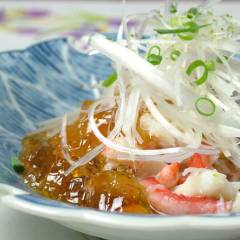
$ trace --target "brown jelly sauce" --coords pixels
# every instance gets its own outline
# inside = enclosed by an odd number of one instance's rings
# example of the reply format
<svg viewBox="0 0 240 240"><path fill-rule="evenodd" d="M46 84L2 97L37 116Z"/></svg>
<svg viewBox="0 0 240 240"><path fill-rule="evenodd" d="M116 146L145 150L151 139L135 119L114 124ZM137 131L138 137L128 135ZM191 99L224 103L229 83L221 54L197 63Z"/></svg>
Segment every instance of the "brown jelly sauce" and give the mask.
<svg viewBox="0 0 240 240"><path fill-rule="evenodd" d="M101 153L88 163L76 169L67 176L63 173L71 166L64 158L62 152L59 130L56 134L49 135L49 131L35 133L25 137L22 142L22 147L21 160L25 166L25 170L23 176L25 183L34 191L48 198L65 202L81 206L94 208L108 211L112 211L136 213L153 213L148 203L144 189L139 182L134 164L123 164L119 161L112 170L106 170L107 159ZM87 113L83 111L88 109L90 102L86 101L83 106L82 111L77 120L67 126L67 141L70 155L73 160L76 161L101 143L94 135L89 126ZM95 119L98 127L103 135L107 136L109 132L113 127L113 122L115 114L115 110L109 110L95 114ZM142 135L148 143L149 139L142 134Z"/></svg>

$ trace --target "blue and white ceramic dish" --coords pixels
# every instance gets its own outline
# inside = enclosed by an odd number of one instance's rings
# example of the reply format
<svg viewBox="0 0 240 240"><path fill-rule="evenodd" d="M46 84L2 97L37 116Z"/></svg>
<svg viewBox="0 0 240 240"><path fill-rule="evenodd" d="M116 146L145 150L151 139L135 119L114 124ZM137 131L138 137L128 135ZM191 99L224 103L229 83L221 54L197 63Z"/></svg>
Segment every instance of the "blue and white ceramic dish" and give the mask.
<svg viewBox="0 0 240 240"><path fill-rule="evenodd" d="M182 216L174 217L149 215L145 216L107 213L85 208L80 208L54 201L48 200L32 194L26 188L19 177L11 170L10 157L19 152L21 138L28 132L34 129L37 123L63 114L79 106L82 100L94 96L90 89L91 74L95 75L98 80L103 79L111 72L111 62L102 56L86 56L77 52L69 46L66 40L60 39L38 44L29 48L24 51L0 53L0 199L4 204L24 212L50 219L68 227L84 233L103 238L115 240L131 240L182 239L186 240L205 239L240 239L240 214L234 214L207 216Z"/></svg>

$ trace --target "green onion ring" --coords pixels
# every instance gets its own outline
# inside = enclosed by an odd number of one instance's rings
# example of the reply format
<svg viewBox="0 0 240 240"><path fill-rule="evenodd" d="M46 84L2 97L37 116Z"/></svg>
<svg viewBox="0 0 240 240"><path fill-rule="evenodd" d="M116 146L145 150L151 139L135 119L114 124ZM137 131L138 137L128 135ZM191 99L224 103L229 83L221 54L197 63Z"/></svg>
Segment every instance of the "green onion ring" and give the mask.
<svg viewBox="0 0 240 240"><path fill-rule="evenodd" d="M200 85L206 82L208 78L208 70L206 64L201 60L197 60L193 62L188 66L188 67L186 72L189 77L195 69L199 67L203 67L204 69L204 71L202 75L199 79L195 80L195 83L198 85Z"/></svg>
<svg viewBox="0 0 240 240"><path fill-rule="evenodd" d="M160 47L156 45L152 46L149 50L147 54L147 61L154 65L158 65L160 64L162 60L161 51ZM157 54L152 53L155 48L157 50Z"/></svg>
<svg viewBox="0 0 240 240"><path fill-rule="evenodd" d="M152 64L153 65L160 65L160 64L162 60L162 56L160 55L152 54L147 57L148 62Z"/></svg>
<svg viewBox="0 0 240 240"><path fill-rule="evenodd" d="M205 97L200 97L196 100L195 104L195 107L198 113L202 115L207 117L212 116L215 112L216 110L216 106L209 98ZM211 109L212 110L207 112L205 111L201 110L201 105L204 104L208 104L208 105Z"/></svg>
<svg viewBox="0 0 240 240"><path fill-rule="evenodd" d="M160 55L161 51L161 48L159 46L155 45L149 48L151 49L148 50L148 54L147 55L153 54L152 53L152 51L155 49L159 52L155 55Z"/></svg>

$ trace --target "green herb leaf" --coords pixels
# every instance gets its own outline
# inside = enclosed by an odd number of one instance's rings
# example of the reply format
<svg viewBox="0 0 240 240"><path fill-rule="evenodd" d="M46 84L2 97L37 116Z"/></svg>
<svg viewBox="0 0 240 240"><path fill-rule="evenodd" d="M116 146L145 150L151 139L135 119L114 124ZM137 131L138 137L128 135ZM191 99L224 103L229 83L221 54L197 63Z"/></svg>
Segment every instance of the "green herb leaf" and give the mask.
<svg viewBox="0 0 240 240"><path fill-rule="evenodd" d="M199 67L203 67L203 71L204 70L202 75L199 79L195 80L195 82L197 85L201 85L202 84L206 81L207 81L208 77L208 70L206 64L201 60L197 60L193 62L188 66L188 67L186 72L189 77L195 69Z"/></svg>
<svg viewBox="0 0 240 240"><path fill-rule="evenodd" d="M195 105L195 107L198 113L202 115L207 117L211 116L215 113L216 109L216 105L213 102L213 101L206 97L200 97L196 100Z"/></svg>
<svg viewBox="0 0 240 240"><path fill-rule="evenodd" d="M109 76L102 82L102 86L106 87L110 87L117 79L117 73L115 72L113 73Z"/></svg>
<svg viewBox="0 0 240 240"><path fill-rule="evenodd" d="M13 168L16 173L21 174L24 172L25 168L23 164L19 159L17 156L13 156L11 159L11 163Z"/></svg>

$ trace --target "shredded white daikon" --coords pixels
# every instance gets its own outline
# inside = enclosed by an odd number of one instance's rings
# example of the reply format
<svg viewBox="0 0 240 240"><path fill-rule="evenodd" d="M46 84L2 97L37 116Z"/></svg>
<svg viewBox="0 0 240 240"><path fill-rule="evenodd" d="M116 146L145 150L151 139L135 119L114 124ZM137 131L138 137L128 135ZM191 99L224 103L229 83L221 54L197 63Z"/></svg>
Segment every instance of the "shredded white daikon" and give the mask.
<svg viewBox="0 0 240 240"><path fill-rule="evenodd" d="M103 96L116 102L117 108L115 119L115 126L109 136L104 136L98 128L94 117L96 112L103 107L107 100L101 99L92 105L88 114L90 128L102 144L84 156L71 166L66 175L74 169L89 161L106 148L116 151L115 157L119 160L128 160L132 158L143 161L160 161L168 163L184 161L195 153L210 155L216 159L221 151L236 165L240 167L240 151L238 145L240 134L240 111L238 101L240 96L233 95L240 90L239 60L235 60L235 55L239 53L240 25L239 21L227 14L219 16L213 13L209 7L218 1L205 1L198 6L185 11L178 10L178 1L168 0L165 7L165 13L155 10L148 13L143 13L127 16L123 13L123 19L118 32L116 41L112 41L100 34L94 34L90 36L85 36L81 41L89 44L89 48L104 55L113 61L117 77L108 79L103 90ZM166 133L171 146L159 149L141 149L140 144L144 142L141 135L138 131L138 121L144 113L151 117L149 121L160 126L149 127L141 130L149 130L149 136L153 135L161 142L162 134L152 134L153 128ZM71 162L66 150L65 122L63 122L62 137L63 153L66 159ZM123 135L129 146L122 146L113 140ZM130 30L128 25L130 20L138 20L138 24Z"/></svg>
<svg viewBox="0 0 240 240"><path fill-rule="evenodd" d="M74 162L71 158L71 155L70 157L67 141L67 133L66 129L67 123L67 115L64 115L62 122L62 128L60 133L61 143L62 154L63 154L65 160L66 160L71 164L75 163Z"/></svg>

